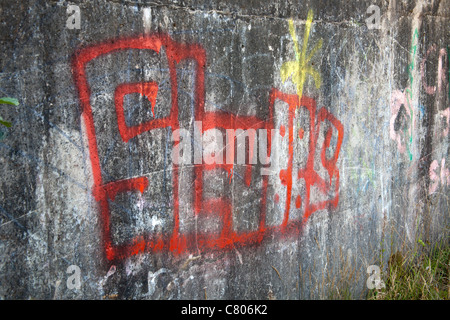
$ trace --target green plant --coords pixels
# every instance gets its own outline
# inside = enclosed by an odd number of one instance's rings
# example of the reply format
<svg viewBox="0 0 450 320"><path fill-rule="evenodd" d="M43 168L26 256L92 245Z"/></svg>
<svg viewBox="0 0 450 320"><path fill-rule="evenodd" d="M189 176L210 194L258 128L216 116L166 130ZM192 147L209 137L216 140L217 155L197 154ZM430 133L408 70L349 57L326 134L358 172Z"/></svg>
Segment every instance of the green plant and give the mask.
<svg viewBox="0 0 450 320"><path fill-rule="evenodd" d="M0 98L0 104L7 104L16 106L20 104L16 98L5 97L1 97L3 98ZM6 127L10 127L12 126L11 122L4 120L0 115L0 124ZM4 133L4 132L0 130L0 138L3 137Z"/></svg>
<svg viewBox="0 0 450 320"><path fill-rule="evenodd" d="M410 251L407 255L397 252L392 254L388 263L388 271L383 280L386 284L386 288L381 290L369 290L368 299L382 300L446 300L450 299L450 286L449 279L450 257L450 249L448 242L444 241L437 245L429 248L429 251L423 251L419 254L416 252L412 255ZM428 246L419 239L419 243L423 246Z"/></svg>

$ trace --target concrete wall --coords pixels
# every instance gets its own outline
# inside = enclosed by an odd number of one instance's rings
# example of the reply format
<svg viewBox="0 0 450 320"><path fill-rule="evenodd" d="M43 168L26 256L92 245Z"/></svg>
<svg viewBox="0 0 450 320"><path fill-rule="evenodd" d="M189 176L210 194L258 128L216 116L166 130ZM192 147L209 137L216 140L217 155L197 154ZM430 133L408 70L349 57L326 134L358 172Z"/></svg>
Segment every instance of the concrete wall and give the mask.
<svg viewBox="0 0 450 320"><path fill-rule="evenodd" d="M31 1L1 1L0 96L16 97L20 106L0 105L0 116L13 123L0 142L0 297L6 299L324 299L346 290L355 298L365 297L368 266L386 261L392 253L417 249L420 239L428 247L441 240L448 241L450 168L449 147L449 65L450 1L217 1ZM203 130L275 128L283 135L277 154L278 163L274 175L260 175L262 164L225 166L174 165L172 131L178 128L194 131L194 121L202 121ZM67 7L74 4L80 8L80 28L69 28L76 17ZM380 23L369 18L377 11L367 11L371 4L380 8Z"/></svg>

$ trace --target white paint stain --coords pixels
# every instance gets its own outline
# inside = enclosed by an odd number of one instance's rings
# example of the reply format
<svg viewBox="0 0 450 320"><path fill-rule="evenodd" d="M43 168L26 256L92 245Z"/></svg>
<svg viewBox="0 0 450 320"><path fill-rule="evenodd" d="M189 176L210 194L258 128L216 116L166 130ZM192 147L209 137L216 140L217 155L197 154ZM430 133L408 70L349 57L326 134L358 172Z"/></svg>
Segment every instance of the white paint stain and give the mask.
<svg viewBox="0 0 450 320"><path fill-rule="evenodd" d="M114 265L112 265L106 275L98 281L98 285L101 292L103 293L103 288L107 281L109 277L111 277L116 271L116 266Z"/></svg>
<svg viewBox="0 0 450 320"><path fill-rule="evenodd" d="M160 226L163 224L163 220L159 219L157 216L153 215L151 219L151 223L152 231L155 227Z"/></svg>
<svg viewBox="0 0 450 320"><path fill-rule="evenodd" d="M235 248L236 253L238 258L241 265L243 264L242 257L241 253Z"/></svg>
<svg viewBox="0 0 450 320"><path fill-rule="evenodd" d="M148 295L151 295L156 291L157 279L158 276L163 273L168 273L168 270L164 268L162 268L160 269L154 273L150 271L148 273Z"/></svg>
<svg viewBox="0 0 450 320"><path fill-rule="evenodd" d="M142 266L144 262L144 257L146 256L140 255L132 257L131 257L127 259L125 265L125 269L127 276L134 275L138 273L142 268Z"/></svg>
<svg viewBox="0 0 450 320"><path fill-rule="evenodd" d="M143 9L143 21L144 31L145 33L149 33L151 29L151 28L152 11L150 7Z"/></svg>

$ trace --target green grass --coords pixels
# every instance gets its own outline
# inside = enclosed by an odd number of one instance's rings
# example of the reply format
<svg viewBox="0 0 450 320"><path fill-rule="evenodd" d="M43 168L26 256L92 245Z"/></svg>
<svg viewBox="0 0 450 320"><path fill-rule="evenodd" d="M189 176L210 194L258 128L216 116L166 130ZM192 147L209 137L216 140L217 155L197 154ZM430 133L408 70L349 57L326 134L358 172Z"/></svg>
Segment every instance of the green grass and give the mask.
<svg viewBox="0 0 450 320"><path fill-rule="evenodd" d="M450 247L448 243L429 248L422 242L423 250L411 252L405 255L399 252L392 255L388 261L387 272L383 272L382 279L386 286L385 288L369 290L368 297L369 300L450 300L449 268L450 270Z"/></svg>

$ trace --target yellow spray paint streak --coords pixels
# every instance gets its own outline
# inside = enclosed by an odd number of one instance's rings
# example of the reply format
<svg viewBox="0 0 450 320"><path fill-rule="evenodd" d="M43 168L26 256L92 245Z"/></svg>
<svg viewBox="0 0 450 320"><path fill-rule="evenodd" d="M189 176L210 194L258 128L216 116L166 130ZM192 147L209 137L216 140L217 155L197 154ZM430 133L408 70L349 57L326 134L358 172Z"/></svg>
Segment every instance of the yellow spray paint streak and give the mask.
<svg viewBox="0 0 450 320"><path fill-rule="evenodd" d="M283 83L290 77L292 77L292 82L296 84L297 94L301 100L303 89L307 74L308 75L312 76L315 82L316 88L320 88L321 84L321 75L309 62L314 55L322 46L322 38L311 51L308 56L306 54L313 16L313 11L309 10L304 33L303 42L301 50L299 48L295 31L293 20L289 20L289 31L293 40L296 60L283 63L280 71L280 75Z"/></svg>

